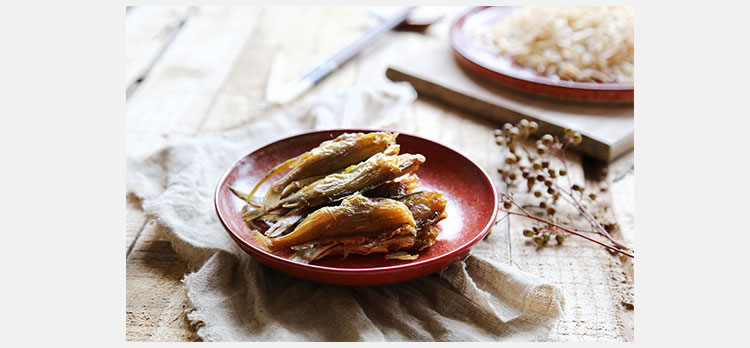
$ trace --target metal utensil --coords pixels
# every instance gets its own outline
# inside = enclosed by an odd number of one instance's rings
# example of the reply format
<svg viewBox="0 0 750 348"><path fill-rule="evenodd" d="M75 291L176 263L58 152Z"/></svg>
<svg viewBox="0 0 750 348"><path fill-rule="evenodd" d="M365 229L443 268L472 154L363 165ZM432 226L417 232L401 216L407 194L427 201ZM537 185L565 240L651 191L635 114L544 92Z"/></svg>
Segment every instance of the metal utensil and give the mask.
<svg viewBox="0 0 750 348"><path fill-rule="evenodd" d="M313 86L354 56L362 49L379 37L405 21L414 7L407 7L388 20L376 26L368 31L360 38L345 47L323 62L296 79L285 85L272 95L265 102L269 105L282 105L294 99Z"/></svg>

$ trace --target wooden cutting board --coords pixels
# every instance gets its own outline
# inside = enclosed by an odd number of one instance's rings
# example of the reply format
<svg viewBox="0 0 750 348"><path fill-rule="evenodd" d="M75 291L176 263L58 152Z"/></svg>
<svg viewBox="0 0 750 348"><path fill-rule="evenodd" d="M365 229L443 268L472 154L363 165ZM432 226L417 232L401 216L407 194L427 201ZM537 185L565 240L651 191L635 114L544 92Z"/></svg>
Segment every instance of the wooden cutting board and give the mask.
<svg viewBox="0 0 750 348"><path fill-rule="evenodd" d="M505 122L515 123L523 118L537 121L540 126L540 134L548 133L562 137L565 128L571 128L580 132L584 138L582 143L574 148L583 153L604 161L609 162L621 155L632 150L634 145L634 104L617 105L571 102L554 100L520 92L485 81L459 65L447 40L424 40L422 48L413 50L417 53L390 64L386 71L386 76L393 81L406 81L412 84L420 95L436 98L484 117L497 121L499 126Z"/></svg>

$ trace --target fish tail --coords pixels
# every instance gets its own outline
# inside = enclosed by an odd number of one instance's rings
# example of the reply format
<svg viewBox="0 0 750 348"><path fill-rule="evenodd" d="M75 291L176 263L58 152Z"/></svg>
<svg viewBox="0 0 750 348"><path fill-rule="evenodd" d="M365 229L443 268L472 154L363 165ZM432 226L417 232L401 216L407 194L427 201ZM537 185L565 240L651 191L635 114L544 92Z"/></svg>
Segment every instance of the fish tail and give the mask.
<svg viewBox="0 0 750 348"><path fill-rule="evenodd" d="M272 177L279 173L292 167L296 162L299 158L299 156L288 160L278 165L268 172L262 180L256 184L252 190L247 196L247 201L249 204L251 199L262 184Z"/></svg>
<svg viewBox="0 0 750 348"><path fill-rule="evenodd" d="M259 209L254 209L247 212L243 214L243 216L244 220L248 222L256 219L266 214L266 211L262 208L257 208Z"/></svg>
<svg viewBox="0 0 750 348"><path fill-rule="evenodd" d="M384 154L389 156L394 155L398 155L400 152L400 145L398 144L391 144L393 145L389 145L383 152Z"/></svg>
<svg viewBox="0 0 750 348"><path fill-rule="evenodd" d="M273 186L268 190L268 191L263 201L263 205L264 209L269 210L270 210L278 206L280 199L281 199L281 195L277 187Z"/></svg>
<svg viewBox="0 0 750 348"><path fill-rule="evenodd" d="M253 231L252 239L255 240L258 246L263 249L270 252L271 251L270 247L272 243L272 241L257 230Z"/></svg>

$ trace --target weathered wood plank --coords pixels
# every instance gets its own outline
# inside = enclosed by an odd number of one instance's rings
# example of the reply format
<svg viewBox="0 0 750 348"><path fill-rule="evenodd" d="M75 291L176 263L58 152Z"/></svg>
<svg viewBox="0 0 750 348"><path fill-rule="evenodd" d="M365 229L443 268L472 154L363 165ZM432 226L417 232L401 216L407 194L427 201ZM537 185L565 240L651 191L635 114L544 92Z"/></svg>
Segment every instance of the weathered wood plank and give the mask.
<svg viewBox="0 0 750 348"><path fill-rule="evenodd" d="M126 340L131 341L194 341L199 339L195 334L186 317L185 309L190 306L181 279L188 270L188 264L176 254L168 241L159 238L158 230L160 226L153 220L147 224L132 251L127 257L126 270Z"/></svg>
<svg viewBox="0 0 750 348"><path fill-rule="evenodd" d="M364 11L356 7L265 7L259 19L257 29L249 39L240 55L225 88L218 97L216 104L205 121L201 131L224 129L248 122L263 112L259 107L267 95L321 62L359 36L364 29ZM303 98L334 88L338 88L353 85L356 61L351 61L325 79Z"/></svg>
<svg viewBox="0 0 750 348"><path fill-rule="evenodd" d="M126 86L132 86L145 75L176 33L187 19L189 11L188 7L161 6L145 6L141 7L130 7L127 12L126 31Z"/></svg>
<svg viewBox="0 0 750 348"><path fill-rule="evenodd" d="M194 14L156 64L136 93L128 102L126 112L127 144L129 155L143 154L154 150L159 143L133 141L132 133L181 134L194 134L206 115L212 109L217 95L224 85L245 42L255 26L260 9L255 7L221 8L204 7Z"/></svg>
<svg viewBox="0 0 750 348"><path fill-rule="evenodd" d="M147 215L140 209L140 200L132 195L128 195L126 198L126 230L125 241L126 253L129 253L132 249L136 239L146 225L146 224L149 219Z"/></svg>
<svg viewBox="0 0 750 348"><path fill-rule="evenodd" d="M609 171L608 180L611 184L609 189L615 221L617 222L622 239L624 243L635 250L637 248L635 236L635 203L634 199L635 183L635 176L633 168L634 153L632 152L623 156L609 166ZM630 297L623 299L624 303L630 310L623 311L620 313L623 318L623 322L629 332L633 335L634 327L634 304L635 306L634 290L631 290ZM626 260L623 265L628 276L630 285L634 287L634 279L635 260ZM629 340L634 340L634 336L629 336ZM630 306L626 305L630 302Z"/></svg>
<svg viewBox="0 0 750 348"><path fill-rule="evenodd" d="M611 182L610 189L614 213L622 234L623 238L627 245L635 248L635 229L634 212L635 206L634 197L635 177L633 165L634 161L634 153L630 152L609 165L608 182Z"/></svg>
<svg viewBox="0 0 750 348"><path fill-rule="evenodd" d="M306 19L294 30L278 31L281 35L276 39L284 43L277 51L270 69L266 90L267 94L271 94L286 84L320 63L357 38L367 29L365 26L366 14L361 7L303 7L286 14ZM311 96L331 88L347 86L353 83L354 64L350 61L328 76L315 88L302 97Z"/></svg>

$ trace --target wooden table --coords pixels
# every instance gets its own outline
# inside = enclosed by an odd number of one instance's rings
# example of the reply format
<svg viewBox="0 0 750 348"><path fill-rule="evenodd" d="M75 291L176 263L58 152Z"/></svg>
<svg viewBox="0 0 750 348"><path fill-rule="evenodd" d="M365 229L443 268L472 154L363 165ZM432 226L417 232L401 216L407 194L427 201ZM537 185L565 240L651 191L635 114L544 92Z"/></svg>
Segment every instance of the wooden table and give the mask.
<svg viewBox="0 0 750 348"><path fill-rule="evenodd" d="M360 35L378 21L360 7L248 7L237 8L127 7L127 28L127 156L138 156L154 151L168 142L253 121L261 112L258 107L268 92L296 77ZM509 235L496 238L509 238L510 258L514 264L561 287L566 297L566 315L552 331L548 339L558 341L601 340L633 341L633 298L632 267L591 244L573 240L561 248L535 248L521 235L519 223L511 219ZM172 250L170 243L159 238L159 225L143 212L137 199L129 196L127 200L126 246L126 338L133 341L189 341L198 340L183 311L190 307L180 278L200 265L189 265ZM467 154L493 174L501 159L491 131L499 125L421 96L406 114L401 129L437 139ZM311 95L334 88L386 82L385 71L390 59L408 52L412 40L441 39L458 8L446 8L449 16L423 33L393 30L307 93ZM571 174L586 178L588 185L609 187L608 195L600 198L606 207L604 214L617 228L625 241L633 246L633 200L634 178L631 152L607 166L587 165L577 154L571 154ZM597 179L602 168L609 173Z"/></svg>

